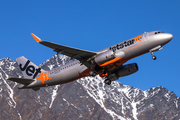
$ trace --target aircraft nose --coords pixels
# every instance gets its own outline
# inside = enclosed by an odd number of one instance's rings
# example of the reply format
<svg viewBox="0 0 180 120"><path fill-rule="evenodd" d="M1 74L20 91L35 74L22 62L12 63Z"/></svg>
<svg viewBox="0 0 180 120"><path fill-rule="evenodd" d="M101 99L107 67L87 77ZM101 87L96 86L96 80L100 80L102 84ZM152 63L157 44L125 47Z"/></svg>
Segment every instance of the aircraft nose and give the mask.
<svg viewBox="0 0 180 120"><path fill-rule="evenodd" d="M160 40L164 43L166 44L167 43L171 41L173 37L173 35L169 33L164 33L161 35L161 39Z"/></svg>
<svg viewBox="0 0 180 120"><path fill-rule="evenodd" d="M172 34L168 33L167 32L165 36L167 40L168 39L170 42L172 40L173 36Z"/></svg>

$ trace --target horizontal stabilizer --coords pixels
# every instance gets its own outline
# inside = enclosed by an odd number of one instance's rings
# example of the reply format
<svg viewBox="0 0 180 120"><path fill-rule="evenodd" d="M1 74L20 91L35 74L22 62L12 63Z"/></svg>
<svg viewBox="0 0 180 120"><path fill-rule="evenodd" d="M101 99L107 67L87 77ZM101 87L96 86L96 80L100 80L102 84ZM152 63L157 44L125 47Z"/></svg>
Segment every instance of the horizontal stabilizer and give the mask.
<svg viewBox="0 0 180 120"><path fill-rule="evenodd" d="M36 80L31 79L21 78L9 78L7 79L21 84L27 85L35 81Z"/></svg>

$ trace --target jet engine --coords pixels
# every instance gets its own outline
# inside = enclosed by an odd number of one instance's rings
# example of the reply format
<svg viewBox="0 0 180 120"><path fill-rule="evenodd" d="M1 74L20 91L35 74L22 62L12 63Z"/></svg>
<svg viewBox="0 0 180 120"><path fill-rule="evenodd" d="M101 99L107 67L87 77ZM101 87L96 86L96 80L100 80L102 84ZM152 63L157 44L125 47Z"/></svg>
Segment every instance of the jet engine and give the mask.
<svg viewBox="0 0 180 120"><path fill-rule="evenodd" d="M107 51L97 55L92 61L91 59L91 63L94 64L101 64L111 60L115 58L124 58L125 57L125 53L122 51L117 51L109 50Z"/></svg>
<svg viewBox="0 0 180 120"><path fill-rule="evenodd" d="M138 71L138 67L137 63L131 63L133 64L128 64L123 66L117 73L119 77L123 77L134 73Z"/></svg>
<svg viewBox="0 0 180 120"><path fill-rule="evenodd" d="M138 67L137 63L131 63L133 64L128 64L121 67L120 69L109 75L107 79L112 80L110 81L115 81L116 80L120 77L123 77L134 73L138 71Z"/></svg>
<svg viewBox="0 0 180 120"><path fill-rule="evenodd" d="M108 50L108 51L102 53L98 55L91 61L93 65L94 64L101 64L106 62L115 58L114 52L112 50Z"/></svg>

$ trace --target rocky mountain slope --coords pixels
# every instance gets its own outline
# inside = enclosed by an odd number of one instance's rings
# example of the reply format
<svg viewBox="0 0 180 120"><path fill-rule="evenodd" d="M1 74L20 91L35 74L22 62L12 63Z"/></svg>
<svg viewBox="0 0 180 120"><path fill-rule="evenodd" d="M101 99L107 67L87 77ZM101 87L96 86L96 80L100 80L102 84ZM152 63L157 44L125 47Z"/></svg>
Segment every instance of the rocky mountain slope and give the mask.
<svg viewBox="0 0 180 120"><path fill-rule="evenodd" d="M110 86L103 83L104 80L98 76L94 77L86 77L70 83L49 87L41 88L39 91L35 92L31 89L27 90L18 90L18 84L7 80L6 79L11 76L16 77L23 77L21 72L17 65L16 61L12 61L10 58L0 59L0 120L37 120L41 119L46 120L82 120L86 119L93 120L112 120L110 119L119 120L167 120L180 120L180 99L174 93L169 91L165 88L160 86L155 88L152 88L146 91L143 91L137 88L132 87L124 85L118 82L113 82ZM60 55L58 56L57 54L39 66L47 70L55 68L70 61L68 57Z"/></svg>

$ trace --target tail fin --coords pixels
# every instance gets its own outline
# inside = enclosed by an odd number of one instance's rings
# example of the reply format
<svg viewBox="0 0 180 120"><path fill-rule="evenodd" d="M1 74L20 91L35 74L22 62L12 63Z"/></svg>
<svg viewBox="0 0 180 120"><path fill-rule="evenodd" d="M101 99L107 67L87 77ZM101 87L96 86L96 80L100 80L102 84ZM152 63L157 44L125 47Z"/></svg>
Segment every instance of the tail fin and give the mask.
<svg viewBox="0 0 180 120"><path fill-rule="evenodd" d="M41 72L45 72L46 71L40 68L36 65L23 56L20 57L15 60L19 63L18 64L20 69L21 70L24 77L24 78L29 79L34 79L38 77L39 75L40 77Z"/></svg>

